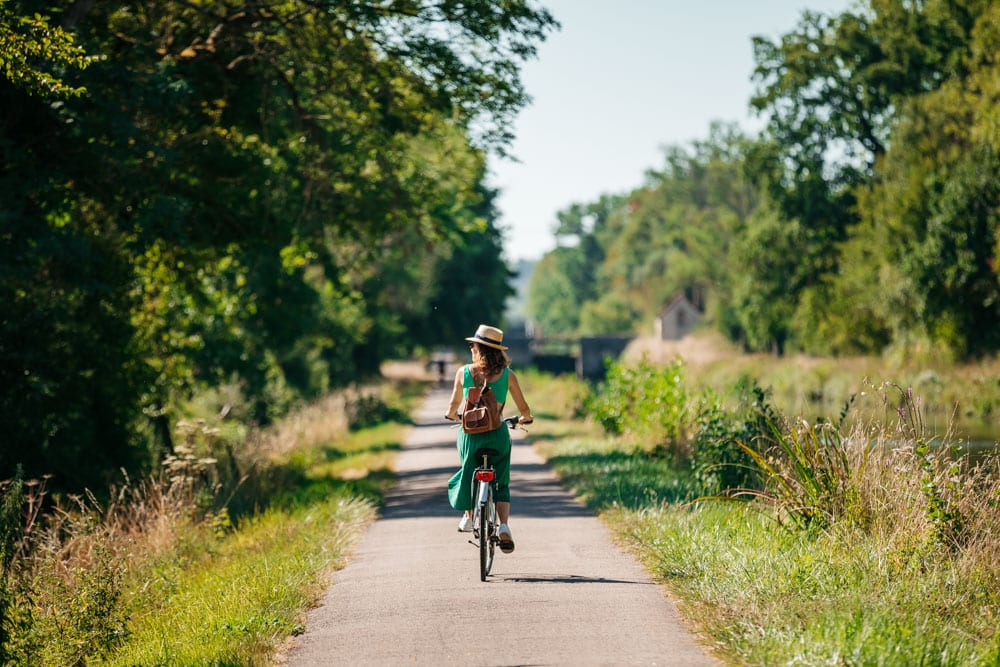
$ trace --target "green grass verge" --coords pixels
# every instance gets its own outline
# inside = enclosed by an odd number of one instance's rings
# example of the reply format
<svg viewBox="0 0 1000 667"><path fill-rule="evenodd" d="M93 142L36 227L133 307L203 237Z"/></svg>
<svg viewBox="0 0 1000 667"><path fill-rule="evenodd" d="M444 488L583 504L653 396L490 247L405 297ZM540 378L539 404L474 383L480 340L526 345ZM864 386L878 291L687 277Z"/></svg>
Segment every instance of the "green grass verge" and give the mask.
<svg viewBox="0 0 1000 667"><path fill-rule="evenodd" d="M357 536L375 517L385 491L393 482L392 464L409 428L405 416L422 395L421 386L412 386L392 401L399 419L341 432L334 440L310 444L308 434L268 462L244 500L234 499L234 519L223 513L213 521L183 522L167 549L157 552L148 549L129 565L123 597L128 619L126 635L111 654L93 664L161 666L271 665L286 638L303 631L304 612L318 600L332 572L344 566Z"/></svg>
<svg viewBox="0 0 1000 667"><path fill-rule="evenodd" d="M685 498L683 477L661 462L643 460L634 452L618 450L606 440L545 441L538 447L565 483L599 515L621 541L643 561L647 568L681 598L685 615L713 640L722 655L736 663L756 665L1000 665L998 582L979 579L979 573L952 566L948 559L913 552L908 558L865 535L834 532L793 532L781 527L765 513L744 503L703 502L693 506L671 501Z"/></svg>
<svg viewBox="0 0 1000 667"><path fill-rule="evenodd" d="M654 459L628 441L606 438L592 423L572 419L559 384L550 384L543 376L529 376L529 400L537 396L537 413L550 415L531 430L536 448L571 490L596 512L620 540L678 597L684 616L711 640L717 654L735 665L1000 665L1000 585L990 564L958 559L938 546L916 544L904 549L875 535L837 525L825 531L789 530L776 523L769 508L744 502L713 501L690 504L694 492L687 471L676 471L666 459Z"/></svg>
<svg viewBox="0 0 1000 667"><path fill-rule="evenodd" d="M863 534L789 532L764 515L747 507L712 504L692 509L663 505L634 510L616 508L605 513L605 520L633 547L650 570L686 601L688 616L697 620L728 656L741 663L756 665L997 665L996 611L998 599L979 581L942 561L916 556L904 561Z"/></svg>
<svg viewBox="0 0 1000 667"><path fill-rule="evenodd" d="M146 581L131 593L133 600L128 639L104 665L267 665L272 652L286 637L301 631L302 614L318 597L331 571L342 566L357 533L375 515L372 502L347 494L338 494L291 509L272 509L243 523L236 531L218 541L211 533L191 537L205 551L179 564L162 562L146 572ZM159 601L148 594L151 586L163 596Z"/></svg>

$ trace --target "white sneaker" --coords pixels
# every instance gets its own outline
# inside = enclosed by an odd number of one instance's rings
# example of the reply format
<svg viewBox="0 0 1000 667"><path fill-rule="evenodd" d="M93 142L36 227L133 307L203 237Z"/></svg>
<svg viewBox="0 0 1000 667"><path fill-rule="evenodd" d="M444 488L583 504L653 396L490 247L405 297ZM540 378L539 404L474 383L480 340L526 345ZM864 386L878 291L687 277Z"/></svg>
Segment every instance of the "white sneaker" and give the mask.
<svg viewBox="0 0 1000 667"><path fill-rule="evenodd" d="M498 539L499 537L498 545L503 553L512 553L515 548L511 530L507 524L505 523L500 525L498 532Z"/></svg>
<svg viewBox="0 0 1000 667"><path fill-rule="evenodd" d="M473 519L471 516L463 514L458 525L458 532L473 532Z"/></svg>

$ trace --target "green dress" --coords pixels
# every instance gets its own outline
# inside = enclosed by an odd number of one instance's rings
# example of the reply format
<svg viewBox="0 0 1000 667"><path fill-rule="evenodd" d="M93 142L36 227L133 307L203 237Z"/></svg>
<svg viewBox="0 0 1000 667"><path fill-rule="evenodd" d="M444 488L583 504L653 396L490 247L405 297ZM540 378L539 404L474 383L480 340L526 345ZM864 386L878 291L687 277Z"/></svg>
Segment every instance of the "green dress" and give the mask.
<svg viewBox="0 0 1000 667"><path fill-rule="evenodd" d="M460 427L456 443L462 465L461 469L452 476L448 483L448 494L450 503L453 508L460 511L471 509L473 505L471 483L475 468L482 462L475 459L474 455L477 450L483 447L495 449L500 453L492 461L496 474L495 500L499 502L509 502L511 440L509 430L504 424L494 431L476 434L467 434ZM505 368L497 380L488 384L501 405L506 402L508 391L508 369ZM463 398L467 398L469 390L475 385L470 364L463 367Z"/></svg>

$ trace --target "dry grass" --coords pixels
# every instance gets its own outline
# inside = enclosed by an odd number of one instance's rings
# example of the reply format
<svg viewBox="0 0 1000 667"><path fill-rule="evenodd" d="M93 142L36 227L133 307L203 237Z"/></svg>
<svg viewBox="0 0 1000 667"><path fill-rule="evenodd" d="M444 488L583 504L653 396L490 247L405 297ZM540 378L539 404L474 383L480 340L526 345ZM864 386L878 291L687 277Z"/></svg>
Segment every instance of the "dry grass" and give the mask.
<svg viewBox="0 0 1000 667"><path fill-rule="evenodd" d="M1000 496L1000 459L992 456L973 466L964 464L961 458L954 460L940 452L921 453L919 446L890 439L883 435L872 441L861 436L844 440L850 463L850 478L845 485L849 496L845 521L885 541L887 552L906 553L915 549L943 547L965 561L993 564L1000 575L1000 516L996 511Z"/></svg>
<svg viewBox="0 0 1000 667"><path fill-rule="evenodd" d="M293 413L273 427L247 432L235 429L220 416L212 419L191 419L177 423L175 450L157 473L141 479L125 478L108 492L109 501L100 504L92 495L65 498L53 503L41 481L27 485L27 500L32 520L17 561L16 612L11 618L25 623L7 647L14 658L30 656L32 664L72 664L102 655L123 638L132 604L143 599L141 614L146 614L172 595L172 588L186 569L205 562L226 538L239 530L226 508L234 493L251 494L241 505L252 513L272 500L259 494L294 493L303 479L314 485L309 493L357 493L357 504L371 508L370 490L385 483L394 449L390 446L381 451L369 441L374 437L392 437L383 429L372 429L382 435L368 436L367 430L350 437L360 441L359 452L340 452L334 463L349 470L308 471L308 465L323 460L326 449L346 445L359 405L380 413L387 409L380 397L382 386L366 386L338 392ZM379 469L375 481L344 480L362 470ZM256 520L248 515L247 528L252 531Z"/></svg>
<svg viewBox="0 0 1000 667"><path fill-rule="evenodd" d="M285 455L305 442L312 443L332 442L346 433L350 426L347 414L347 404L364 391L350 390L332 394L297 411L270 429L256 432L246 441L245 454L248 461L258 464L266 463Z"/></svg>

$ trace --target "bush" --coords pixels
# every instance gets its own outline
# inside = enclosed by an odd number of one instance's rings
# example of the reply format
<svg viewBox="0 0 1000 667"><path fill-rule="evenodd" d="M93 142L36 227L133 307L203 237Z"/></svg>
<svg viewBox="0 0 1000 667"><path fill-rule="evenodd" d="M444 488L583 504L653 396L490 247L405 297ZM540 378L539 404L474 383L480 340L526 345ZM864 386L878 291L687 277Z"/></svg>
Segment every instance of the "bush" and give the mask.
<svg viewBox="0 0 1000 667"><path fill-rule="evenodd" d="M350 430L359 430L387 422L409 423L409 415L397 408L388 405L381 396L375 393L362 393L352 398L348 397L346 401L345 408Z"/></svg>
<svg viewBox="0 0 1000 667"><path fill-rule="evenodd" d="M85 665L90 658L107 656L126 636L128 616L121 599L126 568L122 556L114 553L97 538L85 558L85 564L69 568L56 557L47 558L40 562L40 569L35 575L32 587L35 592L33 621L25 639L25 646L31 646L31 664L58 665Z"/></svg>
<svg viewBox="0 0 1000 667"><path fill-rule="evenodd" d="M696 420L697 429L693 442L691 465L693 473L704 493L717 493L737 489L760 488L762 482L759 469L751 456L741 444L755 444L770 437L772 425L780 418L769 402L767 394L754 379L742 378L733 389L738 399L737 409L730 411L725 410L712 390L706 390L702 397Z"/></svg>
<svg viewBox="0 0 1000 667"><path fill-rule="evenodd" d="M686 454L689 409L688 394L683 382L683 362L679 359L665 366L654 366L644 359L634 366L617 363L610 363L604 385L586 401L586 411L600 423L607 434L625 434L640 438L655 450L672 452L675 456Z"/></svg>

